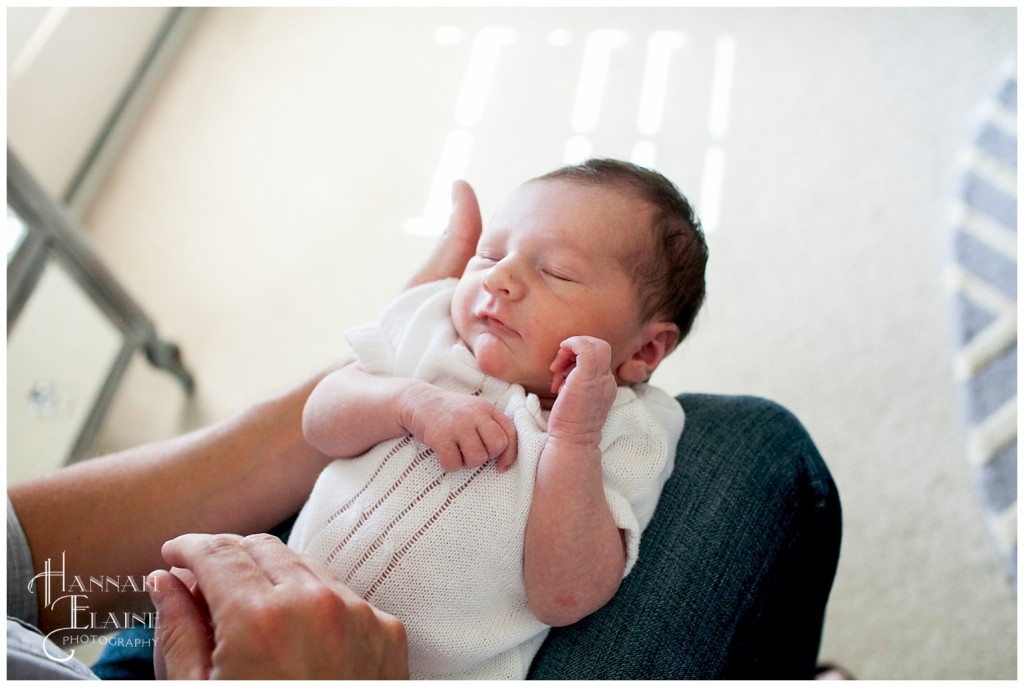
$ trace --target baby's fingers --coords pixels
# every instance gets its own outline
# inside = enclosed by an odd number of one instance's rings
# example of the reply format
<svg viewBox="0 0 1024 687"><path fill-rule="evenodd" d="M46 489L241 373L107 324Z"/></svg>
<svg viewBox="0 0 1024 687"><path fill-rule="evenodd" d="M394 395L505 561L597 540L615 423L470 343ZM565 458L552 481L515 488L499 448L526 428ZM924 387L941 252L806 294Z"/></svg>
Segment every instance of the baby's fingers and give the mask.
<svg viewBox="0 0 1024 687"><path fill-rule="evenodd" d="M453 442L440 446L436 446L432 447L442 469L446 472L453 472L459 470L463 467L463 460L462 453L458 444Z"/></svg>
<svg viewBox="0 0 1024 687"><path fill-rule="evenodd" d="M514 426L509 419L500 413L496 412L487 422L481 425L478 429L479 436L487 450L487 459L495 459L500 472L505 470L515 461L515 451L516 443Z"/></svg>
<svg viewBox="0 0 1024 687"><path fill-rule="evenodd" d="M549 368L553 373L551 388L552 393L557 394L574 368L576 363L576 355L571 348L567 348L564 341L561 347L557 353L555 359Z"/></svg>
<svg viewBox="0 0 1024 687"><path fill-rule="evenodd" d="M611 358L611 350L607 342L597 338L586 336L574 336L563 341L556 362L562 357L571 357L574 364L573 370L578 377L588 380L610 370Z"/></svg>
<svg viewBox="0 0 1024 687"><path fill-rule="evenodd" d="M518 448L517 433L513 421L508 417L502 414L498 414L495 419L502 430L507 440L507 443L504 449L497 458L497 467L500 472L504 472L509 469L516 460Z"/></svg>
<svg viewBox="0 0 1024 687"><path fill-rule="evenodd" d="M562 343L552 363L549 368L551 372L561 373L565 376L575 363L576 355L575 351L566 344L573 339L568 339Z"/></svg>
<svg viewBox="0 0 1024 687"><path fill-rule="evenodd" d="M491 457L490 450L482 436L477 432L471 432L460 438L459 445L459 450L461 457L461 467L475 468L484 463Z"/></svg>

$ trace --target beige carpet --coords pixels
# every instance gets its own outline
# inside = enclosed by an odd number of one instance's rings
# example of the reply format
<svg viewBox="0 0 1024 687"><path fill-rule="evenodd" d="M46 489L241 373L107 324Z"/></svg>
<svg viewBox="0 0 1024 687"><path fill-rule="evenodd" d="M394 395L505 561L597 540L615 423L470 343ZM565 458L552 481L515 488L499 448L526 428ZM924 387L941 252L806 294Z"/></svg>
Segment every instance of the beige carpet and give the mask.
<svg viewBox="0 0 1024 687"><path fill-rule="evenodd" d="M657 377L668 390L761 394L785 404L803 420L835 473L845 508L845 544L827 620L822 658L842 663L863 679L1013 678L1016 674L1016 600L1003 575L973 491L962 441L951 362L948 300L943 281L949 206L956 190L957 155L972 133L976 107L997 84L1001 64L1016 53L1015 9L486 9L268 9L208 9L87 219L101 252L167 335L179 341L198 379L198 397L186 405L173 381L136 364L117 402L99 448L105 450L164 436L227 414L260 395L295 382L343 355L342 328L374 317L434 241L402 230L430 212L431 187L451 169L475 183L487 216L520 180L560 165L568 149L651 161L680 184L712 224L709 301L694 334Z"/></svg>

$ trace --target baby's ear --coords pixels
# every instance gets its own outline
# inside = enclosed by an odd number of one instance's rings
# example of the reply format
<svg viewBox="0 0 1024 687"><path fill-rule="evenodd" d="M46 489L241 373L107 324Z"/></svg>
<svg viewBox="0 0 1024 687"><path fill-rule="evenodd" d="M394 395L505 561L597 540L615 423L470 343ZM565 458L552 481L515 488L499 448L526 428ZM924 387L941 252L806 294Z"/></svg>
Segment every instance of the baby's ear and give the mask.
<svg viewBox="0 0 1024 687"><path fill-rule="evenodd" d="M677 325L671 322L653 321L644 326L642 344L640 348L634 352L632 356L621 364L616 372L619 380L627 384L633 384L647 381L664 358L675 349L680 339L680 331Z"/></svg>

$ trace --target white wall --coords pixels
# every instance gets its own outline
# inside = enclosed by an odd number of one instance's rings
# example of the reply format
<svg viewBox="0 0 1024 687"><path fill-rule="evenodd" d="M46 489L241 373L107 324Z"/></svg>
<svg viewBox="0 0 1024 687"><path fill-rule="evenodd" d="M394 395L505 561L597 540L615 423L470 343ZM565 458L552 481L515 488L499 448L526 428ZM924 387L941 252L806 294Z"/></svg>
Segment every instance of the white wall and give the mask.
<svg viewBox="0 0 1024 687"><path fill-rule="evenodd" d="M51 8L26 7L7 9L8 143L53 197L62 199L171 10L166 8Z"/></svg>

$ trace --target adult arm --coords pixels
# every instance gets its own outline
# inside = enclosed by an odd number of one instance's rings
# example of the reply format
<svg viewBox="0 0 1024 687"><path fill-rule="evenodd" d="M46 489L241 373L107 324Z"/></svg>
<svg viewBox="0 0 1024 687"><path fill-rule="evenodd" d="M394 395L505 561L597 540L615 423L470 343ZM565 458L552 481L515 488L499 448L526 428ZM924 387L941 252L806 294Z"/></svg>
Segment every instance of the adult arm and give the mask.
<svg viewBox="0 0 1024 687"><path fill-rule="evenodd" d="M298 511L328 458L306 445L299 430L302 405L319 376L283 394L258 402L230 419L174 439L130 449L109 456L85 461L42 477L11 486L7 491L24 529L36 571L43 570L47 560L58 564L65 552L65 575L140 579L163 563L159 552L163 542L185 532L230 532L249 533L268 529ZM83 603L98 614L145 606L145 595L94 592ZM45 607L40 595L39 624L44 631L70 626L66 604Z"/></svg>
<svg viewBox="0 0 1024 687"><path fill-rule="evenodd" d="M36 571L42 570L46 561L58 562L62 553L67 552L65 575L140 577L161 565L160 546L167 540L187 532L232 532L244 534L266 530L298 511L329 458L308 445L302 434L301 413L312 388L325 376L321 373L293 389L257 403L229 419L178 438L131 449L109 456L90 460L8 488L8 494L26 534ZM479 208L470 187L462 181L453 187L454 212L437 248L409 285L460 274L474 249L481 227ZM145 595L95 592L83 601L96 613L131 610L145 604ZM39 627L45 631L70 626L65 606L44 608L40 597Z"/></svg>

